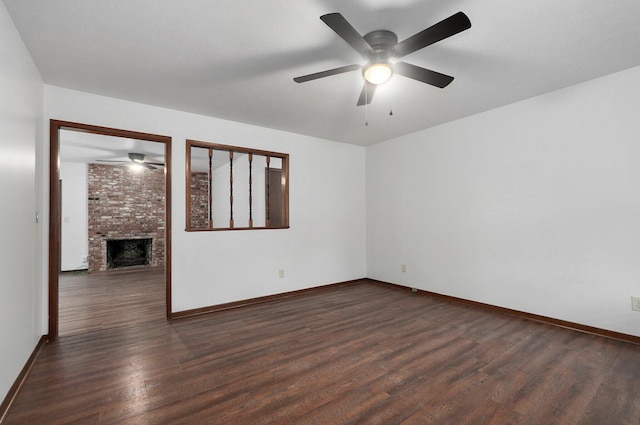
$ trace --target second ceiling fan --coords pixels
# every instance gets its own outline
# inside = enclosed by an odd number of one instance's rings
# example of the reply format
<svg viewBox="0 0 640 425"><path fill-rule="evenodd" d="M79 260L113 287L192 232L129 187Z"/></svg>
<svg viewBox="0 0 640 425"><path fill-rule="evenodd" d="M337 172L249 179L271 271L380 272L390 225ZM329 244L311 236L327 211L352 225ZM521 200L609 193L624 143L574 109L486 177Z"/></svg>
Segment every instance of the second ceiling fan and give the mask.
<svg viewBox="0 0 640 425"><path fill-rule="evenodd" d="M400 75L441 88L445 87L453 81L454 77L404 62L391 63L391 58L400 58L470 28L471 23L468 17L461 11L400 42L395 33L387 30L376 30L362 36L354 28L340 13L329 13L319 18L360 54L366 62L364 65L354 64L293 78L295 82L300 83L352 71L362 69L365 80L357 105L359 106L371 103L377 85L384 83L394 74Z"/></svg>
<svg viewBox="0 0 640 425"><path fill-rule="evenodd" d="M128 153L128 157L129 161L123 160L107 160L99 159L95 162L107 162L118 163L121 165L134 165L142 167L149 169L157 169L156 165L157 166L164 166L165 164L161 162L153 162L145 160L145 155L141 153Z"/></svg>

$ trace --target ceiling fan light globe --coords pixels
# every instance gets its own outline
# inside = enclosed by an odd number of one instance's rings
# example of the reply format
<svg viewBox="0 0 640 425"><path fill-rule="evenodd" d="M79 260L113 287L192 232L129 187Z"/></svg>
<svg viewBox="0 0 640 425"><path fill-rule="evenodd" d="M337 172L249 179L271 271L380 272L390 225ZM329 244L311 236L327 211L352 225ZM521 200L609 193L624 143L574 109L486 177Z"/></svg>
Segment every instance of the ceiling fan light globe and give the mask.
<svg viewBox="0 0 640 425"><path fill-rule="evenodd" d="M393 70L390 64L386 63L375 63L367 66L364 70L364 78L370 83L376 85L382 84L389 80L393 74Z"/></svg>

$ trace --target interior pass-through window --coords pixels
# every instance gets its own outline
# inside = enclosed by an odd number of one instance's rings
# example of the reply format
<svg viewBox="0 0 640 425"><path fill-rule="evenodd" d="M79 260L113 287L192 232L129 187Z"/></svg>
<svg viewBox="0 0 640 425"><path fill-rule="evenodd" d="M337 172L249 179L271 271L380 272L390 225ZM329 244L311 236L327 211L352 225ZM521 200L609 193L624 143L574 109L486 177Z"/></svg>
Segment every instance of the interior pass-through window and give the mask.
<svg viewBox="0 0 640 425"><path fill-rule="evenodd" d="M289 228L289 154L196 141L187 139L186 150L186 173L187 177L186 192L186 231L270 229Z"/></svg>

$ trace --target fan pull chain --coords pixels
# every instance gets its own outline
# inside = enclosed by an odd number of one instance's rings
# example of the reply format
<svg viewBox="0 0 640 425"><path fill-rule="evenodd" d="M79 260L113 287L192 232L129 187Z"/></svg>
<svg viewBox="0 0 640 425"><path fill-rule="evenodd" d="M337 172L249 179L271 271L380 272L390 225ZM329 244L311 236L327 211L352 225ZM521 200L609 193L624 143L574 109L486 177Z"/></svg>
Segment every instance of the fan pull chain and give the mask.
<svg viewBox="0 0 640 425"><path fill-rule="evenodd" d="M368 85L365 81L365 86L364 84L365 90L365 126L368 126Z"/></svg>

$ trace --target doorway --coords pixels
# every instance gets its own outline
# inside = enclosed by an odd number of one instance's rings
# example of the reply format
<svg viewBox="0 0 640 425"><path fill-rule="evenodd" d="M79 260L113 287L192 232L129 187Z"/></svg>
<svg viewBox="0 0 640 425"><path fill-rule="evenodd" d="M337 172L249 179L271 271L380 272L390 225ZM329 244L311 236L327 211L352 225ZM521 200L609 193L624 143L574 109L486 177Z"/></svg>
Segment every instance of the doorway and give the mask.
<svg viewBox="0 0 640 425"><path fill-rule="evenodd" d="M140 165L160 173L164 180L164 193L159 193L164 199L164 211L160 211L165 221L161 224L162 234L153 245L153 256L149 247L148 259L161 260L157 265L164 278L164 309L166 319L171 318L171 150L171 137L63 121L50 120L50 217L49 240L49 339L57 339L60 329L60 280L62 252L63 219L67 225L70 217L62 217L62 205L64 180L61 185L61 149L62 135L66 137L70 134L81 135L85 138L105 141L90 147L99 148L111 153L114 159L103 159L108 157L103 155L101 160L105 163L117 163L122 158L126 165ZM140 145L146 145L148 150L162 155L162 161L157 162L149 161L139 155ZM102 256L88 254L86 259L87 269L101 267ZM147 240L147 235L137 234L129 237L135 239L143 238ZM106 236L99 242L106 246ZM92 196L87 196L87 202L92 202ZM103 256L106 263L106 247ZM123 158L117 157L128 151ZM152 231L152 236L157 237L156 232ZM162 259L157 254L158 252L162 254ZM89 262L94 262L89 267ZM109 164L108 168L115 164ZM119 167L113 169L125 169ZM95 246L91 250L96 251Z"/></svg>

